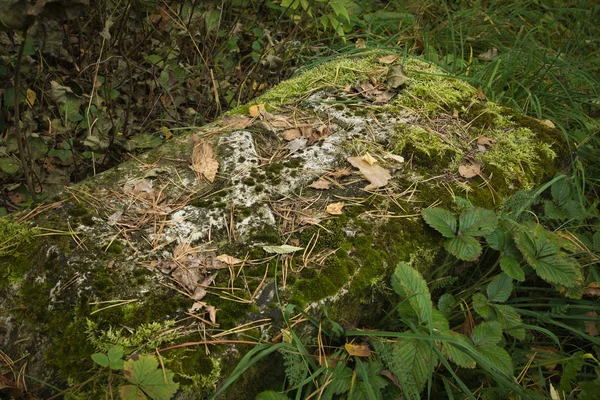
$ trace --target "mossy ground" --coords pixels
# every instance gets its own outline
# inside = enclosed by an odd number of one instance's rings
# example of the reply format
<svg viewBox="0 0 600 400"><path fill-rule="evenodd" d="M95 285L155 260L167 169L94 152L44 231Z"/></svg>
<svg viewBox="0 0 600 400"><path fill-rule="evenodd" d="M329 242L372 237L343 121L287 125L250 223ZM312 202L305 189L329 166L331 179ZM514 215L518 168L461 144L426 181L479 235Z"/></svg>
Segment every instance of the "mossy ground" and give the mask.
<svg viewBox="0 0 600 400"><path fill-rule="evenodd" d="M244 289L240 297L247 301L268 274L263 286L281 285L283 262L280 257L270 259L261 246L297 242L300 247L311 247L312 255L329 254L323 259L305 264L299 251L288 260L295 271L288 274L286 291L279 287L279 300L303 306L328 303L330 317L346 326L375 325L390 300L386 287L391 270L401 261L409 262L426 275L440 260L441 241L418 217L420 210L435 203L451 209L454 195L469 198L474 205L491 208L515 189L532 186L551 175L566 155L559 133L510 110L476 99L476 90L462 81L448 79L437 69L412 57L404 63L410 81L394 100L382 107L364 103L348 105L342 87L372 77L384 82L388 67L378 62L381 52L364 57L334 60L278 86L255 101L273 109L290 102L299 107L311 93L326 89L340 102L332 109L358 115L402 115L401 122L390 122L390 136L373 140L347 140L341 151L368 152L378 156L385 168L395 168L393 180L375 194L363 190L364 182L356 175L338 180L340 185L326 193L301 186L294 195L323 210L328 203L350 198L341 216L328 216L320 225L308 226L284 234L284 217L278 216L276 226L264 222L243 241L234 241L225 228L214 229L211 244L219 253L258 261L235 273L231 283L229 271L220 271L215 286ZM20 225L0 221L0 243L16 236L18 242L4 255L0 244L0 263L10 256L11 266L1 284L19 282L19 290L9 296L21 332L28 332L29 347L44 341L45 364L59 374L58 382L83 382L95 372L89 355L98 350L98 337L109 345L111 340L130 340L153 323L164 328L167 321L182 318L193 302L186 296L159 283L162 277L135 261L151 261L157 254L140 231L105 242L97 238L115 236L112 228L96 223L109 215L93 209L86 202L70 200L58 211L36 219L36 224L67 232L72 228L79 229L87 247L81 249L70 234L23 239L30 233ZM202 182L190 207L214 209L229 218L228 185L238 184L261 192L303 175L311 166L298 157L270 159L271 147L261 157L271 162L252 167L245 178L220 176L211 188ZM202 347L186 347L165 352L165 365L177 374L184 391L208 392L235 367L236 357L228 356L230 349L219 344L207 355ZM79 186L92 193L99 184L105 197L107 188L120 188L126 180L146 174L153 162L153 168L174 168L193 180L187 164L176 159L189 157L192 148L188 140L180 139L144 155L145 166L131 161ZM254 315L277 315L272 304L250 304L228 299L224 291L210 294L203 300L217 308L218 333L236 327ZM457 174L458 165L466 161L482 162L483 175L466 181ZM271 384L256 385L258 375L248 375L231 394L257 392ZM172 337L161 345L205 340L196 328L179 337ZM408 161L399 167L384 163L386 153L402 154ZM236 218L252 217L258 205L236 207ZM483 153L475 143L483 135L497 142ZM257 139L270 146L281 145L276 138L262 132ZM101 310L107 303L97 303L116 299L135 301ZM262 333L252 329L244 336L258 339ZM330 168L336 168L346 157L340 156ZM174 243L166 243L163 251L172 251ZM122 339L106 334L119 330ZM241 107L233 112L247 114L247 107ZM171 197L181 195L175 190L164 193ZM26 348L15 348L15 358ZM369 135L366 128L355 136ZM89 334L90 320L96 334ZM161 159L176 154L162 165ZM143 352L152 350L138 343ZM274 192L270 200L279 200Z"/></svg>

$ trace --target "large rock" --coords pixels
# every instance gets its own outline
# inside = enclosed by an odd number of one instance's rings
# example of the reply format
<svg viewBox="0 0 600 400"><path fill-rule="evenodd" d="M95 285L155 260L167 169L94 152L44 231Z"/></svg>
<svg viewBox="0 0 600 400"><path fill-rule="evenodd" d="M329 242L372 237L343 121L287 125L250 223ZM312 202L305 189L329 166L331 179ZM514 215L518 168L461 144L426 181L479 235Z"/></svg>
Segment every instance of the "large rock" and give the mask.
<svg viewBox="0 0 600 400"><path fill-rule="evenodd" d="M181 135L159 148L66 190L64 197L21 218L32 229L4 220L0 223L0 310L0 346L12 359L27 363L26 375L61 388L84 381L94 374L91 354L120 343L129 352L149 352L183 344L178 348L160 351L166 367L175 372L180 385L179 398L201 398L225 377L249 346L210 346L210 352L196 342L255 338L270 339L279 333L281 314L279 306L289 302L317 311L327 303L330 317L347 327L365 326L378 319L387 306L389 270L402 260L427 273L444 255L438 235L421 221L420 210L434 204L452 208L455 195L485 208L500 207L502 199L519 189L531 187L554 175L566 157L562 134L542 123L485 100L471 85L445 77L439 69L416 59L406 59L403 72L394 59L378 54L357 58L341 58L322 65L276 87L254 102L191 134ZM105 387L97 382L83 386L83 398L96 398ZM248 380L245 394L261 389ZM241 335L230 330L247 323Z"/></svg>

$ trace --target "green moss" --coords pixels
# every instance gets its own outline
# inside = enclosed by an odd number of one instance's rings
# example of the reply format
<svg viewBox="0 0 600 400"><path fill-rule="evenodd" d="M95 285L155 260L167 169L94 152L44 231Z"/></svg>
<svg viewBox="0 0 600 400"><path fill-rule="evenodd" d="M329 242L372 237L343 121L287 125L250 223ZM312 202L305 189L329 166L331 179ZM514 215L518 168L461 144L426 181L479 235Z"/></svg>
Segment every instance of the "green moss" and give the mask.
<svg viewBox="0 0 600 400"><path fill-rule="evenodd" d="M443 140L440 135L433 132L420 126L405 124L398 124L395 129L396 133L392 137L394 154L405 154L405 157L412 157L413 164L427 168L429 173L433 170L437 171L447 168L454 160L463 156L463 152L458 146L448 144L448 142Z"/></svg>
<svg viewBox="0 0 600 400"><path fill-rule="evenodd" d="M115 240L116 241L113 241L107 249L106 252L110 254L117 255L119 255L123 253L123 246L119 241Z"/></svg>

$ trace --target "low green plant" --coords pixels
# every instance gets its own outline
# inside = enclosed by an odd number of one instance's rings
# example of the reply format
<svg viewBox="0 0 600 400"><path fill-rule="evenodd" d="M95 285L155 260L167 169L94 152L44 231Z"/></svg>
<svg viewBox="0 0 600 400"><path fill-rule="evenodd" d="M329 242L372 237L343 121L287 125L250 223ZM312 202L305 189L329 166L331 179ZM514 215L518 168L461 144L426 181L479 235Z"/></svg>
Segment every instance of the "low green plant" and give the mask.
<svg viewBox="0 0 600 400"><path fill-rule="evenodd" d="M283 357L286 378L281 391L265 391L257 399L301 399L318 395L321 399L452 398L548 398L554 389L564 398L593 398L600 385L599 340L597 336L599 307L595 300L583 299L584 289L598 284L596 239L599 217L595 204L585 208L580 192L566 176L558 176L550 182L530 191L519 192L505 201L500 213L473 206L469 200L458 198L453 209L431 208L422 211L425 222L443 235L448 255L444 263L429 275L432 282L445 281L445 285L429 285L415 266L402 262L395 267L390 283L398 302L375 330L347 330L329 318L326 308L319 320L291 304L284 308L283 315L288 327L282 330L283 342L259 345L246 355L215 395L220 395L248 369L264 358L278 353ZM289 322L295 312L300 312L314 329L292 329ZM455 279L444 279L456 274L456 268L468 271ZM549 366L563 370L559 380Z"/></svg>
<svg viewBox="0 0 600 400"><path fill-rule="evenodd" d="M96 353L91 356L92 360L107 371L110 384L116 376L122 382L118 387L118 392L121 399L126 400L142 399L163 400L171 399L180 385L173 380L174 373L164 368L159 368L159 363L153 355L146 354L138 355L133 355L125 361L123 358L125 349L121 346L113 346L105 353ZM114 371L121 371L121 374L115 374ZM109 392L112 385L109 384Z"/></svg>

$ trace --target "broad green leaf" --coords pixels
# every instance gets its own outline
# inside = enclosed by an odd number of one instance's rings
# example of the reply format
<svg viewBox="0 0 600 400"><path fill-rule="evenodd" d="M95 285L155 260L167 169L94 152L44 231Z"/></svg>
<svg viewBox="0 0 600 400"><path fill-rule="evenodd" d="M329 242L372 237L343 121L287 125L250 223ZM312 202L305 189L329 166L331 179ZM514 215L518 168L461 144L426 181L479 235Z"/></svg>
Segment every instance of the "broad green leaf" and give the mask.
<svg viewBox="0 0 600 400"><path fill-rule="evenodd" d="M512 377L513 375L513 366L512 359L509 353L504 349L496 345L489 344L478 347L479 352L484 356L498 369L507 376Z"/></svg>
<svg viewBox="0 0 600 400"><path fill-rule="evenodd" d="M506 301L510 296L513 290L512 279L504 273L501 273L494 278L487 288L487 296L489 301L501 303Z"/></svg>
<svg viewBox="0 0 600 400"><path fill-rule="evenodd" d="M469 236L458 236L448 240L444 245L447 251L459 259L467 261L473 261L477 259L482 252L482 248L480 244L476 238Z"/></svg>
<svg viewBox="0 0 600 400"><path fill-rule="evenodd" d="M284 394L278 392L272 391L266 391L258 394L255 398L255 400L290 400L290 398Z"/></svg>
<svg viewBox="0 0 600 400"><path fill-rule="evenodd" d="M57 157L61 159L61 161L65 162L70 158L72 157L72 153L71 150L52 148L48 153L48 155L53 157Z"/></svg>
<svg viewBox="0 0 600 400"><path fill-rule="evenodd" d="M18 161L14 160L11 158L0 158L0 169L6 173L7 174L12 175L18 172L20 168L20 164Z"/></svg>
<svg viewBox="0 0 600 400"><path fill-rule="evenodd" d="M581 268L575 259L570 258L555 245L554 234L547 231L542 227L537 224L534 228L531 224L523 228L530 231L520 230L515 236L515 242L528 264L535 269L536 273L543 279L548 282L562 285L566 287L573 287L580 283L582 277L581 272Z"/></svg>
<svg viewBox="0 0 600 400"><path fill-rule="evenodd" d="M173 372L165 369L164 371L158 367L158 362L154 356L148 355L142 355L125 361L124 366L124 376L128 381L137 386L149 397L154 400L166 400L171 398L178 388L179 384L173 382Z"/></svg>
<svg viewBox="0 0 600 400"><path fill-rule="evenodd" d="M500 256L499 264L503 272L510 277L520 282L524 281L525 277L524 272L520 265L519 261L512 257L507 255Z"/></svg>
<svg viewBox="0 0 600 400"><path fill-rule="evenodd" d="M487 299L484 295L480 293L476 293L472 298L473 307L477 313L485 319L491 318L495 314Z"/></svg>
<svg viewBox="0 0 600 400"><path fill-rule="evenodd" d="M446 333L450 331L449 322L445 315L437 309L433 308L432 311L432 324L431 329L438 333ZM427 326L429 327L429 323Z"/></svg>
<svg viewBox="0 0 600 400"><path fill-rule="evenodd" d="M486 241L491 248L498 251L504 251L507 246L507 235L502 228L499 227L490 234L485 237Z"/></svg>
<svg viewBox="0 0 600 400"><path fill-rule="evenodd" d="M582 277L579 263L574 259L561 254L536 260L530 264L541 278L550 283L560 284L565 287L574 287L580 283L581 283Z"/></svg>
<svg viewBox="0 0 600 400"><path fill-rule="evenodd" d="M132 385L123 385L118 388L121 400L145 400L148 398L144 393L138 386Z"/></svg>
<svg viewBox="0 0 600 400"><path fill-rule="evenodd" d="M426 282L417 271L405 262L400 262L396 268L391 279L392 287L400 296L408 298L409 303L417 315L420 323L424 325L429 323L432 318L432 305L430 293Z"/></svg>
<svg viewBox="0 0 600 400"><path fill-rule="evenodd" d="M108 350L108 357L110 361L110 368L113 369L118 370L123 369L124 365L124 360L122 359L124 354L124 351L123 346L114 346Z"/></svg>
<svg viewBox="0 0 600 400"><path fill-rule="evenodd" d="M103 367L107 367L111 364L107 355L102 353L96 353L91 355L92 360L99 365Z"/></svg>
<svg viewBox="0 0 600 400"><path fill-rule="evenodd" d="M435 229L442 234L445 238L451 238L455 237L457 230L457 220L456 215L445 209L441 208L429 208L422 210L422 215L426 223Z"/></svg>
<svg viewBox="0 0 600 400"><path fill-rule="evenodd" d="M445 314L449 314L457 304L456 299L451 295L452 294L446 293L439 298L437 306L440 312L444 313Z"/></svg>
<svg viewBox="0 0 600 400"><path fill-rule="evenodd" d="M502 329L500 323L496 321L490 321L488 322L484 322L478 325L473 329L472 334L472 339L475 347L490 345L495 345L502 340Z"/></svg>
<svg viewBox="0 0 600 400"><path fill-rule="evenodd" d="M350 17L347 9L345 0L330 0L329 4L330 6L334 11L337 17L338 16L343 16L348 22L350 21Z"/></svg>
<svg viewBox="0 0 600 400"><path fill-rule="evenodd" d="M423 340L413 339L403 339L394 345L393 352L393 357L396 365L400 366L403 370L411 375L417 387L421 390L433 372L433 370L436 366L438 361L437 357L430 346L434 345ZM391 371L396 375L397 371Z"/></svg>
<svg viewBox="0 0 600 400"><path fill-rule="evenodd" d="M303 248L289 245L283 245L279 246L262 246L263 250L264 250L269 253L283 254L287 254L292 253L296 251L303 250Z"/></svg>
<svg viewBox="0 0 600 400"><path fill-rule="evenodd" d="M498 224L498 219L496 213L490 210L475 207L475 208L464 210L459 217L459 231L464 235L475 237L490 235L496 228Z"/></svg>
<svg viewBox="0 0 600 400"><path fill-rule="evenodd" d="M518 339L524 340L525 336L525 329L511 329L521 326L523 323L521 318L517 311L513 307L506 305L490 304L493 308L495 312L496 316L496 320L501 324L504 331L508 334Z"/></svg>
<svg viewBox="0 0 600 400"><path fill-rule="evenodd" d="M445 356L457 365L464 368L475 368L476 364L475 360L470 356L458 347L448 342L442 342L442 351ZM459 339L468 345L470 342L466 336L459 334L455 332L450 332L451 336Z"/></svg>

